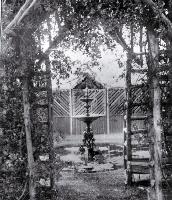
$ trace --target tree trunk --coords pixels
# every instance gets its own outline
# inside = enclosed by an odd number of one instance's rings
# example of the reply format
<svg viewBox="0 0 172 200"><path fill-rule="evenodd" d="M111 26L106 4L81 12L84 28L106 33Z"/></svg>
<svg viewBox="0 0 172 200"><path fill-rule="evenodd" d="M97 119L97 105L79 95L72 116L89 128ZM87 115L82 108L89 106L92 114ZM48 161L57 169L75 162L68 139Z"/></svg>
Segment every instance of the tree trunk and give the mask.
<svg viewBox="0 0 172 200"><path fill-rule="evenodd" d="M56 181L55 164L55 160L54 143L53 126L53 96L52 89L51 74L50 63L48 58L46 61L47 83L47 89L48 107L48 133L49 137L50 153L49 152L50 160L50 164L51 168L50 175L50 182L52 193L52 200L56 200L56 196L55 193L56 189L55 184L56 186L55 179Z"/></svg>
<svg viewBox="0 0 172 200"><path fill-rule="evenodd" d="M154 163L152 163L154 172L155 180L151 180L152 185L152 190L155 190L155 199L158 200L162 200L164 199L163 195L162 184L162 170L161 166L162 162L162 125L161 120L162 122L161 111L161 93L157 76L155 72L159 64L158 58L159 50L158 40L153 30L148 30L149 48L150 56L150 60L151 62L149 66L150 69L149 69L152 73L151 81L152 96L153 110L153 126L152 137L154 148L154 152L152 152L152 156L154 159Z"/></svg>
<svg viewBox="0 0 172 200"><path fill-rule="evenodd" d="M152 103L153 98L152 81L152 74L151 65L149 57L148 56L147 61L148 69L148 83L150 88L149 89L149 101L148 116L148 130L149 146L150 160L149 158L150 166L150 179L151 187L148 193L148 200L156 200L155 188L154 186L155 180L154 163L154 138L153 121L153 101Z"/></svg>
<svg viewBox="0 0 172 200"><path fill-rule="evenodd" d="M2 1L0 0L0 54L1 56L2 48Z"/></svg>
<svg viewBox="0 0 172 200"><path fill-rule="evenodd" d="M132 183L132 175L130 167L130 163L132 158L132 154L131 137L131 117L132 113L131 106L131 58L129 54L127 60L126 78L126 111L126 134L125 136L126 140L125 144L126 152L126 161L127 159L126 166L126 183L127 185L131 185Z"/></svg>
<svg viewBox="0 0 172 200"><path fill-rule="evenodd" d="M34 165L33 150L32 143L31 132L31 128L30 111L29 95L28 84L28 79L26 76L23 81L23 97L24 115L24 121L25 127L26 139L27 151L28 161L29 179L29 190L30 200L35 200L35 184L34 177L35 179L34 172Z"/></svg>
<svg viewBox="0 0 172 200"><path fill-rule="evenodd" d="M147 5L151 7L156 17L158 16L159 17L159 21L160 19L167 27L168 33L167 37L171 40L172 28L172 23L170 19L162 12L157 4L158 3L153 2L155 1L149 0L143 0L143 4ZM135 0L136 3L138 3L138 0Z"/></svg>
<svg viewBox="0 0 172 200"><path fill-rule="evenodd" d="M50 65L49 54L46 58L45 65L46 63L47 81L47 89L48 107L48 133L49 137L50 153L49 152L50 158L50 164L51 168L50 175L50 182L52 194L51 200L56 200L56 182L55 184L56 179L55 162L54 142L53 125L53 94L52 89L51 72L51 67ZM48 18L47 21L48 32L49 40L49 45L51 45L52 40L51 31L51 27L50 18Z"/></svg>

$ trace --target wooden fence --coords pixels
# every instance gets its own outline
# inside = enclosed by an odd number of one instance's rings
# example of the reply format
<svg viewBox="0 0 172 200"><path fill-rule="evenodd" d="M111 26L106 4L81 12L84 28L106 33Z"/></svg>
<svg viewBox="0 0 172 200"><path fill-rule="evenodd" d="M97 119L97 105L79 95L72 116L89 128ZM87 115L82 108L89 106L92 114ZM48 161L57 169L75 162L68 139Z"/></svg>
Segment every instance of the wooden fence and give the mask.
<svg viewBox="0 0 172 200"><path fill-rule="evenodd" d="M125 93L123 88L111 88L107 89L89 89L89 96L93 99L90 110L90 115L102 116L92 123L92 127L95 134L105 134L122 133L123 129L123 118L125 98ZM77 119L78 116L82 116L86 114L85 104L79 100L84 96L84 90L78 89L73 89L71 90L58 90L54 92L54 131L59 133L63 135L70 135L68 134L75 135L82 134L85 128L85 124ZM138 109L136 113L139 113ZM141 125L136 124L140 127Z"/></svg>

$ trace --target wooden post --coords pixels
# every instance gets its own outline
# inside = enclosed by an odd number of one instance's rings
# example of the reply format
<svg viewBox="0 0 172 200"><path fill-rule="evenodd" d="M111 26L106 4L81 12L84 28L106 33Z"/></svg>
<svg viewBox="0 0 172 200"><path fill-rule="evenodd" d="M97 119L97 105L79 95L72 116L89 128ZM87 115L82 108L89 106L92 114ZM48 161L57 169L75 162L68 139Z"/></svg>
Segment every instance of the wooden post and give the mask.
<svg viewBox="0 0 172 200"><path fill-rule="evenodd" d="M28 78L29 77L25 76L23 82L23 97L24 115L24 119L25 129L26 139L27 151L28 161L29 179L29 190L30 200L35 200L35 185L34 176L35 178L34 171L34 164L33 149L32 145L31 130L31 126L30 109L29 95L28 82Z"/></svg>
<svg viewBox="0 0 172 200"><path fill-rule="evenodd" d="M29 91L29 81L28 72L29 70L28 65L26 60L27 52L27 48L24 43L21 39L21 37L16 37L15 40L15 47L16 53L18 57L20 63L23 69L23 75L24 73L22 84L22 94L23 98L24 118L24 122L26 139L27 155L28 168L29 178L29 194L30 200L34 200L36 199L35 178L35 166L33 152L32 138L31 129L32 124L31 123L31 115L30 111L31 111L30 101L29 96L30 98Z"/></svg>
<svg viewBox="0 0 172 200"><path fill-rule="evenodd" d="M152 86L151 84L152 91L153 115L153 127L152 136L154 147L154 152L150 152L154 155L152 155L154 158L154 163L151 164L154 166L154 175L155 180L151 180L151 189L156 191L155 192L155 199L158 200L162 200L164 199L163 195L162 184L162 170L161 166L162 162L162 125L161 120L162 120L160 107L161 109L161 93L158 80L156 75L155 73L157 68L159 64L158 59L159 50L158 39L157 39L154 31L152 30L148 30L149 47L151 64L149 67L151 67L152 75L151 80Z"/></svg>
<svg viewBox="0 0 172 200"><path fill-rule="evenodd" d="M152 112L153 106L153 101L152 103L153 97L152 80L152 71L150 57L147 57L148 73L147 78L148 76L149 94L149 109L147 114L148 116L148 124L147 124L149 143L149 149L150 157L149 161L150 163L149 167L150 173L150 182L151 186L149 190L148 191L148 200L156 200L155 189L154 184L155 180L154 163L154 137L153 120L153 110Z"/></svg>
<svg viewBox="0 0 172 200"><path fill-rule="evenodd" d="M110 116L109 109L109 97L108 93L109 91L107 87L106 92L106 115L107 129L107 133L109 136L110 132L110 117L109 114Z"/></svg>
<svg viewBox="0 0 172 200"><path fill-rule="evenodd" d="M149 108L147 115L148 113L148 126L147 128L148 130L149 146L150 160L149 158L150 166L149 165L150 173L150 179L151 187L149 191L148 189L148 200L156 200L155 189L154 184L155 180L154 163L154 137L153 120L153 113L151 109L150 109ZM154 107L153 106L153 101L152 103L153 97L153 90L151 88L151 84L152 80L151 75L152 77L152 71L150 66L148 66L148 83L150 88L149 89L149 95L150 99L149 104L150 108ZM150 65L152 64L148 61L148 62Z"/></svg>
<svg viewBox="0 0 172 200"><path fill-rule="evenodd" d="M48 109L48 127L49 143L50 147L49 145L50 150L49 154L50 164L50 179L51 195L51 199L54 200L56 199L56 187L55 183L56 179L55 164L55 160L54 143L53 125L53 95L52 88L51 73L51 69L49 57L48 55L45 61L47 77L46 76L47 84L47 91ZM49 44L51 44L52 39L51 32L51 26L50 19L47 19L47 23L49 40Z"/></svg>
<svg viewBox="0 0 172 200"><path fill-rule="evenodd" d="M132 63L132 56L129 52L127 55L126 72L126 145L126 157L127 161L126 178L126 183L127 185L131 185L132 183L132 176L131 167L132 153L131 136L131 124L132 110L131 106L132 100L131 81L131 77ZM132 23L130 28L131 32L131 39L130 43L131 45L131 49L133 52L134 44L134 32L133 25Z"/></svg>
<svg viewBox="0 0 172 200"><path fill-rule="evenodd" d="M127 102L125 102L124 107L125 110L123 118L123 128L124 140L123 151L124 165L124 169L127 170L127 155L126 157L127 153L127 146L126 148L127 142L126 143L127 135L127 111L126 113L127 106ZM125 100L127 101L126 95L127 93L126 87L125 90Z"/></svg>
<svg viewBox="0 0 172 200"><path fill-rule="evenodd" d="M53 97L52 88L51 73L50 62L48 57L45 62L47 75L47 91L48 109L48 131L50 150L49 154L50 164L50 183L52 194L52 200L54 200L56 199L55 194L56 189L55 184L56 177L55 168L55 160L54 143L53 125Z"/></svg>
<svg viewBox="0 0 172 200"><path fill-rule="evenodd" d="M74 134L73 133L73 117L72 119L73 112L72 99L72 89L70 89L69 98L69 102L70 116L70 135Z"/></svg>
<svg viewBox="0 0 172 200"><path fill-rule="evenodd" d="M132 174L130 168L130 162L132 158L132 154L131 137L131 117L132 113L131 106L131 55L128 54L127 57L126 78L126 131L126 135L125 133L126 140L124 145L126 145L126 158L127 162L126 177L126 183L127 185L131 185L132 183Z"/></svg>
<svg viewBox="0 0 172 200"><path fill-rule="evenodd" d="M140 53L144 52L143 51L143 26L144 25L140 24L140 36L139 41ZM142 69L143 66L143 56L141 53L140 58L141 64L140 65Z"/></svg>

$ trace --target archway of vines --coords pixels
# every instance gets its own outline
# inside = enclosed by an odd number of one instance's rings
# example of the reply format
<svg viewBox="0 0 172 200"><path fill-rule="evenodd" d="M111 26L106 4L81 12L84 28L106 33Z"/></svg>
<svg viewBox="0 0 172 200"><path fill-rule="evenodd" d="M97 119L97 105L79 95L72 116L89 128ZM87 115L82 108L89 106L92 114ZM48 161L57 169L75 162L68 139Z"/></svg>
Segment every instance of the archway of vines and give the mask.
<svg viewBox="0 0 172 200"><path fill-rule="evenodd" d="M1 137L2 141L1 150L2 176L4 180L3 191L1 193L2 199L21 199L24 195L29 194L31 200L42 198L43 190L37 187L37 183L43 173L50 171L50 180L51 198L55 199L58 194L55 190L55 167L60 168L60 163L54 163L55 153L52 147L52 129L51 118L47 127L50 134L46 135L42 135L39 131L39 127L34 125L39 123L35 110L39 108L38 102L38 98L42 103L43 99L47 101L48 109L47 115L50 119L52 102L51 69L54 77L63 78L67 77L72 67L75 63L65 56L65 49L71 48L80 50L91 57L94 65L101 55L99 47L103 45L110 49L115 49L117 42L123 47L128 56L129 60L139 65L143 62L142 57L143 52L135 53L135 46L145 47L150 59L152 59L152 65L156 65L160 61L154 62L157 58L154 54L153 49L149 48L147 43L152 36L159 40L158 46L163 50L162 62L171 66L171 50L170 48L172 36L172 6L170 1L134 0L127 1L93 0L40 1L35 0L15 1L6 0L2 2L1 53L1 69L4 73L1 80L1 126L2 132ZM170 102L172 98L172 78L171 67L168 73L170 82L165 97ZM164 118L167 122L163 128L167 131L171 130L171 121L172 111L170 106L167 114ZM45 168L39 162L39 155L49 152L50 161ZM46 50L43 50L41 43L48 43ZM138 45L137 35L143 37ZM18 190L14 191L14 185L18 184ZM124 29L127 30L128 39L126 39ZM156 77L153 73L149 78ZM42 95L36 92L42 90ZM39 125L44 129L43 124ZM146 35L148 32L148 41ZM52 50L58 48L58 51ZM40 196L37 197L38 192Z"/></svg>

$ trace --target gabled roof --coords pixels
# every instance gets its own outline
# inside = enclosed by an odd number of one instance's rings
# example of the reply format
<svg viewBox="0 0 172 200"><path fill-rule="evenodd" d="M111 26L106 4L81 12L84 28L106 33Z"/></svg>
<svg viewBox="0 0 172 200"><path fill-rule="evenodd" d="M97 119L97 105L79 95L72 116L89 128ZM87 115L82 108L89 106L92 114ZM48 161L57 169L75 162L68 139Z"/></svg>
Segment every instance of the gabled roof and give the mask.
<svg viewBox="0 0 172 200"><path fill-rule="evenodd" d="M84 74L84 76L80 79L79 80L77 84L72 88L75 89L85 89L86 87L86 86L90 89L101 89L105 88L103 84L102 84L96 80L95 79L94 77L87 73L88 74Z"/></svg>

